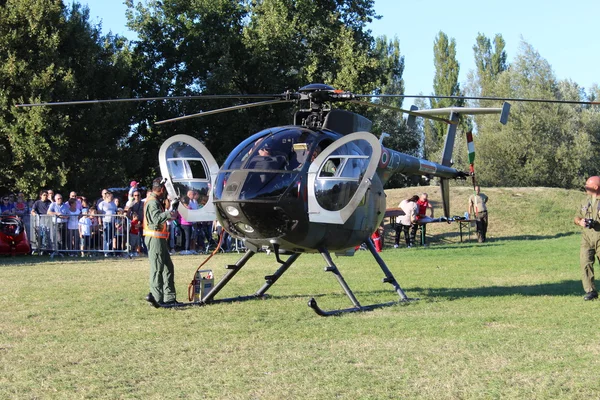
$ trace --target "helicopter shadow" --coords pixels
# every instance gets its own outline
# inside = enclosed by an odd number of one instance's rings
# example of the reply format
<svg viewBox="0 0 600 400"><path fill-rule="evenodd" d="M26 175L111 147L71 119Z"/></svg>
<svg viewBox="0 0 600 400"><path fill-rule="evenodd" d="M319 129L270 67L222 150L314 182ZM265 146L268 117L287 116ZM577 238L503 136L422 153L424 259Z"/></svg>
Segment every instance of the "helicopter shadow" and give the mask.
<svg viewBox="0 0 600 400"><path fill-rule="evenodd" d="M534 285L500 286L494 286L467 288L428 288L416 287L406 288L410 292L417 292L431 300L442 298L448 300L454 300L462 298L483 297L501 297L517 295L528 296L581 296L583 291L581 281L577 280L565 280L559 282Z"/></svg>

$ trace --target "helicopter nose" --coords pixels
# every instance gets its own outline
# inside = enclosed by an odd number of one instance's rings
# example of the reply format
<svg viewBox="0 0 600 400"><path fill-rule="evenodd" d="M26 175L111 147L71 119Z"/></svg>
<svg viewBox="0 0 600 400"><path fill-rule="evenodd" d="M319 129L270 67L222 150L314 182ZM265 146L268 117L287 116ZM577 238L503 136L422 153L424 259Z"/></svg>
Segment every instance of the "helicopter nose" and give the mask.
<svg viewBox="0 0 600 400"><path fill-rule="evenodd" d="M276 202L261 203L227 202L218 205L225 224L232 232L242 237L258 239L280 237L291 232L295 228L297 221L293 220L283 208L278 206Z"/></svg>

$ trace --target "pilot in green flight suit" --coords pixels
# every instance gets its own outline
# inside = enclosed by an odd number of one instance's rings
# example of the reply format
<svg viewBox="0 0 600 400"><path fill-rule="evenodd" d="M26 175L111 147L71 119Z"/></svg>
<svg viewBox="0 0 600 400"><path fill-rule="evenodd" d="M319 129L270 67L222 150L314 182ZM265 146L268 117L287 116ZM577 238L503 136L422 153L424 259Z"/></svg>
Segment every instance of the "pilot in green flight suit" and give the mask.
<svg viewBox="0 0 600 400"><path fill-rule="evenodd" d="M585 292L584 300L592 300L598 298L598 294L594 282L594 270L593 265L595 261L595 257L600 257L600 176L591 176L586 182L585 189L588 196L586 200L582 203L577 215L574 220L575 224L584 228L582 232L582 238L580 250L580 264L582 275L582 281Z"/></svg>
<svg viewBox="0 0 600 400"><path fill-rule="evenodd" d="M169 253L167 221L174 218L174 211L165 211L161 201L165 193L165 188L160 177L153 180L152 188L152 192L147 195L144 207L143 234L148 250L148 256L150 264L150 292L145 299L155 306L162 304L176 304L176 292L174 282L174 266Z"/></svg>

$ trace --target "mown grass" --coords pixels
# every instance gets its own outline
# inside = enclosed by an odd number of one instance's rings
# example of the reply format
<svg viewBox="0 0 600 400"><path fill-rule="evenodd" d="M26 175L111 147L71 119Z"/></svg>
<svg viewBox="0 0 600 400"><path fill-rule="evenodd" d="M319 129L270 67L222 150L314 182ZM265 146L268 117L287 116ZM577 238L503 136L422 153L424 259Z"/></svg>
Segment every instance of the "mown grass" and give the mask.
<svg viewBox="0 0 600 400"><path fill-rule="evenodd" d="M595 372L599 368L600 338L596 323L600 302L583 302L578 263L579 235L551 235L539 230L539 240L491 239L489 243L435 244L428 248L386 250L381 254L408 295L421 300L368 312L329 318L318 317L305 303L313 295L325 309L351 306L332 275L323 271L324 261L317 255L303 255L271 290L269 300L215 305L183 310L156 310L145 304L148 264L146 259L97 261L52 260L41 258L0 259L0 398L88 398L319 399L354 399L597 398L600 384ZM382 274L367 252L358 252L355 257L334 259L362 304L385 302L398 298L389 285L381 284ZM223 292L224 296L253 293L276 267L273 255L257 254ZM176 284L181 299L201 258L176 256ZM219 278L224 272L223 264L235 262L237 255L218 255L208 264Z"/></svg>

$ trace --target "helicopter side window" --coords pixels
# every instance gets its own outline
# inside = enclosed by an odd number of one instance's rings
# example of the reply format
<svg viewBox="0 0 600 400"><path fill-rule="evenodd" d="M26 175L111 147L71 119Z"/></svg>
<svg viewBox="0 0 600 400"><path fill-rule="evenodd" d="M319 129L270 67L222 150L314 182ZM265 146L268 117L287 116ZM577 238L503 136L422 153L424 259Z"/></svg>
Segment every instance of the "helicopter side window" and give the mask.
<svg viewBox="0 0 600 400"><path fill-rule="evenodd" d="M323 163L318 173L315 183L315 197L320 206L329 211L338 211L344 208L350 201L356 192L369 164L369 158L371 154L370 146L363 146L359 141L345 144L336 149Z"/></svg>
<svg viewBox="0 0 600 400"><path fill-rule="evenodd" d="M339 167L342 163L343 159L336 157L332 157L327 160L323 165L319 173L319 178L326 177L334 177L338 171Z"/></svg>
<svg viewBox="0 0 600 400"><path fill-rule="evenodd" d="M167 162L168 168L171 175L172 179L207 179L206 166L204 160L200 159L169 159Z"/></svg>

